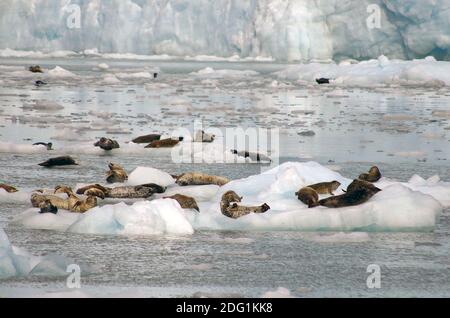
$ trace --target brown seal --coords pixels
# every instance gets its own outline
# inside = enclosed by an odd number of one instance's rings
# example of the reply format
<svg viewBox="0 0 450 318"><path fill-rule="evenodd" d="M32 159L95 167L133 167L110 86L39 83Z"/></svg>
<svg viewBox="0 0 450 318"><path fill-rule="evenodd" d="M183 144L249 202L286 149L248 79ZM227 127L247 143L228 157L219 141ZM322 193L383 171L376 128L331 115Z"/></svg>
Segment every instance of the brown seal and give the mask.
<svg viewBox="0 0 450 318"><path fill-rule="evenodd" d="M124 169L119 165L110 162L108 166L110 170L108 171L106 181L109 183L122 183L128 180L128 176Z"/></svg>
<svg viewBox="0 0 450 318"><path fill-rule="evenodd" d="M102 186L99 184L94 184L90 185L77 189L77 194L80 194L96 196L102 198L127 198L131 199L142 198L147 198L151 196L155 193L161 193L165 192L166 188L158 185L150 183L136 186L123 186L112 188Z"/></svg>
<svg viewBox="0 0 450 318"><path fill-rule="evenodd" d="M175 195L164 197L163 196L164 199L169 198L177 201L183 209L194 209L200 212L199 208L195 199L191 197L180 194L175 194Z"/></svg>
<svg viewBox="0 0 450 318"><path fill-rule="evenodd" d="M39 164L40 166L47 167L61 166L72 165L78 165L72 157L68 156L61 156L59 157L51 158L46 161Z"/></svg>
<svg viewBox="0 0 450 318"><path fill-rule="evenodd" d="M180 141L181 141L179 137L178 139L166 138L168 139L156 140L152 141L149 145L145 146L145 148L168 148L176 146Z"/></svg>
<svg viewBox="0 0 450 318"><path fill-rule="evenodd" d="M210 184L222 186L229 182L229 179L223 177L204 174L205 173L193 172L191 173L185 173L179 176L175 176L176 178L176 183L181 186L194 185L212 185Z"/></svg>
<svg viewBox="0 0 450 318"><path fill-rule="evenodd" d="M381 173L377 166L372 166L374 167L371 167L368 173L364 173L359 176L358 178L361 180L362 180L370 182L378 182L381 177Z"/></svg>
<svg viewBox="0 0 450 318"><path fill-rule="evenodd" d="M64 186L59 186L55 187L55 193L66 193L67 195L67 199L69 208L68 210L72 212L84 213L85 212L97 206L97 198L94 196L90 195L84 200L82 200L75 195L70 187Z"/></svg>
<svg viewBox="0 0 450 318"><path fill-rule="evenodd" d="M160 140L161 136L160 134L150 134L148 135L140 136L136 138L135 138L131 141L134 143L140 144L142 143L146 143L148 144L154 141L159 140Z"/></svg>
<svg viewBox="0 0 450 318"><path fill-rule="evenodd" d="M109 151L113 149L117 149L120 148L119 143L115 140L109 139L111 138L101 137L95 144L94 142L94 146L99 147L104 150Z"/></svg>
<svg viewBox="0 0 450 318"><path fill-rule="evenodd" d="M318 206L319 196L317 192L313 188L309 187L304 187L299 190L299 191L295 193L300 201L309 206L308 207L308 208L312 208L313 207Z"/></svg>
<svg viewBox="0 0 450 318"><path fill-rule="evenodd" d="M340 182L336 181L333 181L329 182L324 182L306 186L313 189L319 194L329 194L334 195L333 192L334 191L338 189L340 185Z"/></svg>
<svg viewBox="0 0 450 318"><path fill-rule="evenodd" d="M370 187L365 183L360 180L354 180L348 187L346 193L341 195L330 197L319 201L319 205L331 208L338 208L343 207L354 206L362 204L366 202L373 196L381 190L378 188L372 185Z"/></svg>
<svg viewBox="0 0 450 318"><path fill-rule="evenodd" d="M252 213L264 213L270 209L270 206L265 203L260 206L241 206L236 203L242 201L242 197L238 196L234 191L228 191L224 193L221 199L220 206L222 214L230 218L236 219L245 215Z"/></svg>
<svg viewBox="0 0 450 318"><path fill-rule="evenodd" d="M40 66L38 65L33 65L35 66L30 66L29 69L30 72L35 73L43 73L43 72Z"/></svg>
<svg viewBox="0 0 450 318"><path fill-rule="evenodd" d="M6 184L0 183L0 189L4 189L6 192L11 193L18 192L18 190L14 187Z"/></svg>

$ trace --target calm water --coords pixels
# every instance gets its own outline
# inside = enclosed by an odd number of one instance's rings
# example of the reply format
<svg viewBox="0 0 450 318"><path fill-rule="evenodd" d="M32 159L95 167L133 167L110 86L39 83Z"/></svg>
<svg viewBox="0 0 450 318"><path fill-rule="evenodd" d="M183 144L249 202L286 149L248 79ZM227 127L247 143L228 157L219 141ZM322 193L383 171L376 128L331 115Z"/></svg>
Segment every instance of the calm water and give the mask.
<svg viewBox="0 0 450 318"><path fill-rule="evenodd" d="M450 181L450 116L446 114L450 100L450 93L446 90L392 87L386 88L367 88L307 87L292 83L272 82L277 79L270 73L286 66L266 63L186 63L109 61L111 74L135 73L154 66L160 67L162 72L157 81L146 79L121 79L121 83L113 85L101 84L103 73L91 69L99 62L94 60L61 60L55 63L77 74L75 79L48 79L49 85L38 88L33 86L34 78L11 74L13 67L0 69L4 83L0 88L0 143L29 144L38 141L53 141L56 155L69 149L82 163L76 169L41 170L36 164L48 158L49 153L30 153L25 150L10 152L4 144L0 149L0 180L20 187L33 188L50 187L63 183L72 185L103 180L107 162L115 161L130 171L140 165L151 166L174 174L193 169L236 179L260 173L261 166L257 164L177 164L172 162L169 152L123 153L115 155L99 155L94 152L75 153L78 147L104 135L116 139L122 144L136 136L156 131L168 133L179 127L192 128L194 119L202 120L204 127L216 127L223 130L228 127L279 129L279 162L314 160L350 177L359 174L373 164L378 165L385 176L406 182L415 173L427 178L438 173L443 180ZM258 296L282 286L298 297L450 296L450 212L448 208L439 218L433 233L373 233L351 236L350 241L332 233L262 232L215 232L199 231L189 237L131 237L84 235L25 229L10 222L15 215L30 207L27 203L0 203L0 225L4 227L12 243L37 255L58 253L91 266L91 273L82 274L82 292L96 296L166 296L181 297L205 294L211 296ZM65 278L28 277L0 281L0 295L20 296L65 291ZM259 75L229 74L223 77L188 74L209 66L219 69L257 70ZM368 264L378 264L381 268L381 289L368 289L366 285ZM49 100L64 106L58 110L28 108L36 101ZM0 65L28 65L36 61L0 60ZM303 131L314 131L314 136L301 136ZM46 68L52 61L40 61Z"/></svg>

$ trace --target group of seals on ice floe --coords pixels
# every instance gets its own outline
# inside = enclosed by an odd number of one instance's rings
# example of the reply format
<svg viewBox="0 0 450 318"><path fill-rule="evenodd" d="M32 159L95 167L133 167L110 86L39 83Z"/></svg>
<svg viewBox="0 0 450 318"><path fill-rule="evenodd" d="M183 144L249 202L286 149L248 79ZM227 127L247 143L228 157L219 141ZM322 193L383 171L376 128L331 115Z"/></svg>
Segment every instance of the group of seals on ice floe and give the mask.
<svg viewBox="0 0 450 318"><path fill-rule="evenodd" d="M336 208L352 206L363 204L381 190L371 183L376 182L381 178L381 174L377 166L370 167L369 173L363 173L348 186L344 194L338 195L334 195L333 192L339 188L340 184L338 181L324 182L303 187L295 193L299 200L311 208L318 206L323 206L331 208ZM331 196L325 199L319 200L319 194L331 194Z"/></svg>

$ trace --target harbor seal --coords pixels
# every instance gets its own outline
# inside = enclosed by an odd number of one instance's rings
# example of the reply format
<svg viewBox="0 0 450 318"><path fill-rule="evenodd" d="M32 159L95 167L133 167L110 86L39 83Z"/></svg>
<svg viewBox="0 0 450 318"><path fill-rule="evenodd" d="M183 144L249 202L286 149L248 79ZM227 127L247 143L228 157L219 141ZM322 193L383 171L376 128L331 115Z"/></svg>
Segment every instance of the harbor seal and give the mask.
<svg viewBox="0 0 450 318"><path fill-rule="evenodd" d="M52 204L50 200L46 200L42 202L39 205L40 211L38 212L42 214L45 213L50 213L57 214L58 210L58 208Z"/></svg>
<svg viewBox="0 0 450 318"><path fill-rule="evenodd" d="M110 170L108 171L106 181L109 183L122 183L128 180L128 176L124 169L119 165L110 162L108 166Z"/></svg>
<svg viewBox="0 0 450 318"><path fill-rule="evenodd" d="M113 149L115 149L120 148L119 144L116 140L108 139L110 138L101 137L100 140L95 143L94 142L94 146L99 147L104 150L109 151Z"/></svg>
<svg viewBox="0 0 450 318"><path fill-rule="evenodd" d="M58 193L64 193L67 195L68 209L71 212L83 213L97 206L97 199L95 196L89 195L88 196L85 200L83 200L77 197L73 192L71 188L66 186L61 185L56 187L55 188L55 194Z"/></svg>
<svg viewBox="0 0 450 318"><path fill-rule="evenodd" d="M148 144L154 141L159 140L160 140L161 136L160 134L150 134L148 135L140 136L136 138L133 139L132 142L137 144L146 143Z"/></svg>
<svg viewBox="0 0 450 318"><path fill-rule="evenodd" d="M340 185L340 182L336 181L333 181L329 182L324 182L306 186L313 189L319 194L327 194L334 195L333 192L334 191L338 189Z"/></svg>
<svg viewBox="0 0 450 318"><path fill-rule="evenodd" d="M299 191L295 193L299 200L308 206L308 208L312 208L313 207L318 206L319 196L317 192L313 188L309 187L304 187L299 190Z"/></svg>
<svg viewBox="0 0 450 318"><path fill-rule="evenodd" d="M362 204L366 202L381 190L376 187L368 187L365 183L361 183L360 180L354 180L347 189L347 192L341 195L330 197L319 201L319 205L331 208L338 208L343 207L354 206Z"/></svg>
<svg viewBox="0 0 450 318"><path fill-rule="evenodd" d="M156 140L152 141L149 145L145 146L145 148L168 148L176 146L179 142L183 140L183 137L180 137L176 139L170 138L160 140Z"/></svg>
<svg viewBox="0 0 450 318"><path fill-rule="evenodd" d="M32 145L35 146L41 145L46 147L48 151L49 150L52 150L52 145L54 145L50 142L48 143L42 142L37 142Z"/></svg>
<svg viewBox="0 0 450 318"><path fill-rule="evenodd" d="M326 78L319 78L315 80L317 81L316 82L320 85L324 84L328 84L330 83L330 79Z"/></svg>
<svg viewBox="0 0 450 318"><path fill-rule="evenodd" d="M38 87L45 85L47 85L47 82L41 81L42 80L38 80L36 81L35 82L35 86Z"/></svg>
<svg viewBox="0 0 450 318"><path fill-rule="evenodd" d="M180 194L175 194L175 195L164 197L162 198L166 199L169 198L177 201L183 209L193 209L198 211L199 212L200 212L199 208L195 199L191 197Z"/></svg>
<svg viewBox="0 0 450 318"><path fill-rule="evenodd" d="M344 192L351 192L362 189L368 189L372 191L377 192L381 191L382 190L375 186L370 182L358 179L356 179L352 181Z"/></svg>
<svg viewBox="0 0 450 318"><path fill-rule="evenodd" d="M372 166L369 171L368 173L364 173L359 176L358 178L361 180L367 181L370 182L378 182L381 177L381 173L377 166Z"/></svg>
<svg viewBox="0 0 450 318"><path fill-rule="evenodd" d="M241 206L236 203L241 202L242 198L233 191L228 191L223 194L221 199L220 206L222 214L230 218L236 219L245 215L252 213L264 213L270 209L270 206L265 203L259 206Z"/></svg>
<svg viewBox="0 0 450 318"><path fill-rule="evenodd" d="M179 176L174 176L176 180L176 183L181 186L194 185L211 185L211 184L215 185L222 186L229 182L229 179L223 177L204 174L205 173L193 172L191 173L185 173Z"/></svg>
<svg viewBox="0 0 450 318"><path fill-rule="evenodd" d="M51 158L44 162L37 164L44 167L48 167L48 168L56 166L57 166L78 165L72 157L68 156L59 156L61 157L57 157Z"/></svg>
<svg viewBox="0 0 450 318"><path fill-rule="evenodd" d="M79 188L76 193L81 194L96 196L102 198L127 198L131 199L140 198L147 198L151 196L155 193L165 193L166 188L158 185L150 183L136 186L124 186L112 188L101 186L103 185L97 184L89 185L85 187Z"/></svg>
<svg viewBox="0 0 450 318"><path fill-rule="evenodd" d="M6 192L11 193L18 192L18 190L14 187L6 184L0 183L0 189L4 189Z"/></svg>
<svg viewBox="0 0 450 318"><path fill-rule="evenodd" d="M43 72L40 66L38 65L33 65L35 66L31 66L27 69L31 72L34 73L43 73Z"/></svg>
<svg viewBox="0 0 450 318"><path fill-rule="evenodd" d="M54 195L46 195L38 193L32 193L31 196L30 200L33 207L38 208L47 201L49 201L51 205L55 206L59 209L70 210L69 201L58 196Z"/></svg>
<svg viewBox="0 0 450 318"><path fill-rule="evenodd" d="M209 142L209 143L214 141L215 137L215 135L214 134L210 134L206 133L202 130L197 130L194 137L194 142Z"/></svg>
<svg viewBox="0 0 450 318"><path fill-rule="evenodd" d="M249 158L253 161L255 161L259 162L264 161L271 162L272 160L267 156L263 154L253 152L245 151L239 151L235 149L232 149L230 153L235 154L241 157L248 158Z"/></svg>

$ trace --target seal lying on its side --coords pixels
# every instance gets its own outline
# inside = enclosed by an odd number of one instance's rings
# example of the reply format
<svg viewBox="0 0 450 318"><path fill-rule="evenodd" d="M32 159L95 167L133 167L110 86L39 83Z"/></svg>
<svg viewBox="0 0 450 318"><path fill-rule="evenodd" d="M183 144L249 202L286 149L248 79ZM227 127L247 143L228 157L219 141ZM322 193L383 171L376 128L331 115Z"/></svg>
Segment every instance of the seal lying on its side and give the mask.
<svg viewBox="0 0 450 318"><path fill-rule="evenodd" d="M175 194L175 195L164 197L162 198L166 199L169 198L177 201L183 209L194 209L200 212L199 208L195 199L191 197L180 194Z"/></svg>
<svg viewBox="0 0 450 318"><path fill-rule="evenodd" d="M370 182L378 182L381 177L381 173L378 168L377 166L372 166L374 167L371 167L368 173L364 173L359 176L358 178L361 180L367 181Z"/></svg>
<svg viewBox="0 0 450 318"><path fill-rule="evenodd" d="M116 140L108 139L110 138L101 137L100 140L95 143L94 142L94 146L99 147L104 150L109 151L113 149L121 148Z"/></svg>
<svg viewBox="0 0 450 318"><path fill-rule="evenodd" d="M372 185L368 187L366 183L361 182L361 180L354 180L348 187L346 193L341 195L330 197L319 201L319 205L331 208L338 208L343 207L354 206L362 204L366 202L373 196L382 190Z"/></svg>
<svg viewBox="0 0 450 318"><path fill-rule="evenodd" d="M308 208L312 208L313 207L318 206L319 196L317 192L313 188L309 187L304 187L299 190L299 191L295 193L300 201L309 206L308 207Z"/></svg>
<svg viewBox="0 0 450 318"><path fill-rule="evenodd" d="M232 154L236 154L238 156L246 158L250 158L253 161L258 161L256 162L264 161L271 162L272 160L267 156L263 154L246 151L239 151L235 149L232 149L231 152Z"/></svg>
<svg viewBox="0 0 450 318"><path fill-rule="evenodd" d="M108 171L106 181L109 183L120 183L124 182L128 179L128 175L122 167L118 165L113 163L109 163L109 166L108 164L110 170Z"/></svg>
<svg viewBox="0 0 450 318"><path fill-rule="evenodd" d="M43 72L40 66L38 65L33 65L35 66L31 66L27 69L31 72L34 73L43 73Z"/></svg>
<svg viewBox="0 0 450 318"><path fill-rule="evenodd" d="M194 172L190 173L186 173L182 174L179 176L172 176L176 178L176 183L181 186L194 185L211 185L211 184L215 185L222 186L229 182L229 179L222 177L209 175L197 172Z"/></svg>
<svg viewBox="0 0 450 318"><path fill-rule="evenodd" d="M340 185L340 182L336 181L333 181L329 182L323 182L311 185L306 186L313 189L319 194L329 194L334 195L333 192L334 191L338 189Z"/></svg>
<svg viewBox="0 0 450 318"><path fill-rule="evenodd" d="M0 183L0 189L4 189L6 192L11 193L18 192L18 190L14 187L6 184Z"/></svg>
<svg viewBox="0 0 450 318"><path fill-rule="evenodd" d="M55 187L55 193L66 193L67 195L67 199L69 206L69 211L83 213L97 206L97 198L94 196L90 195L84 200L82 200L75 195L70 187L64 186L59 186Z"/></svg>
<svg viewBox="0 0 450 318"><path fill-rule="evenodd" d="M235 219L251 213L264 213L271 208L265 203L260 206L240 206L235 202L241 202L242 197L238 196L234 191L228 191L224 193L221 199L220 206L222 214L228 217Z"/></svg>
<svg viewBox="0 0 450 318"><path fill-rule="evenodd" d="M134 143L140 144L143 143L147 143L147 144L152 142L156 140L160 140L161 136L160 134L150 134L148 135L140 136L136 138L135 138L131 141Z"/></svg>
<svg viewBox="0 0 450 318"><path fill-rule="evenodd" d="M38 143L34 143L33 146L40 145L44 146L48 149L46 150L52 150L52 144L51 142L47 143L43 142L36 142Z"/></svg>
<svg viewBox="0 0 450 318"><path fill-rule="evenodd" d="M147 198L156 193L164 193L166 189L165 187L162 187L156 184L150 184L147 184L135 186L124 186L112 188L104 187L99 184L95 184L80 188L77 190L77 194L91 195L96 196L102 198L121 198L123 199L128 198L132 199L139 198Z"/></svg>
<svg viewBox="0 0 450 318"><path fill-rule="evenodd" d="M145 146L145 148L168 148L176 146L179 142L183 140L183 137L180 137L176 139L169 138L160 140L156 140L152 141L149 145Z"/></svg>
<svg viewBox="0 0 450 318"><path fill-rule="evenodd" d="M68 156L61 156L59 157L51 158L46 161L39 164L40 166L47 167L61 166L72 165L78 165L72 157Z"/></svg>

